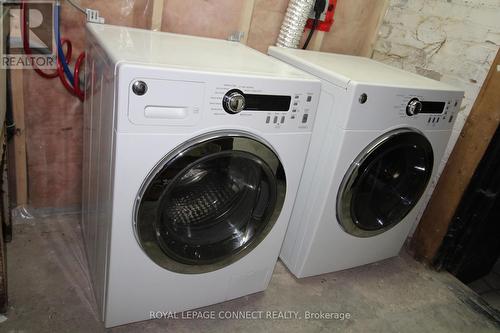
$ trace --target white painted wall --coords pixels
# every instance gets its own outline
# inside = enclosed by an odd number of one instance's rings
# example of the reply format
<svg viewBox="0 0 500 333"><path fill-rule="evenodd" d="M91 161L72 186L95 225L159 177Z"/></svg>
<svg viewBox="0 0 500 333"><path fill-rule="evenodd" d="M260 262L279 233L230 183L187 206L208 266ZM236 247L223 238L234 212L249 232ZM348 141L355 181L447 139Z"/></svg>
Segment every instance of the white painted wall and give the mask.
<svg viewBox="0 0 500 333"><path fill-rule="evenodd" d="M459 87L465 90L465 98L455 124L451 140L439 169L440 174L464 125L500 45L500 0L390 0L388 11L381 26L373 54L373 59Z"/></svg>
<svg viewBox="0 0 500 333"><path fill-rule="evenodd" d="M381 27L374 51L373 58L391 65L463 88L466 92L460 115L455 124L453 146L463 126L500 45L500 0L391 0L387 14Z"/></svg>

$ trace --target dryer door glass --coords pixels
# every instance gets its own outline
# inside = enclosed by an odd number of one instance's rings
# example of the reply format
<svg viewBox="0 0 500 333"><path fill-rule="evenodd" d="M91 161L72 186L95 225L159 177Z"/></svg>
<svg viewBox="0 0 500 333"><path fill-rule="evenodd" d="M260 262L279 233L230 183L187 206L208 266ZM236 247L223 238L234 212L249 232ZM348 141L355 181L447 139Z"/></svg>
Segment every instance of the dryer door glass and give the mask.
<svg viewBox="0 0 500 333"><path fill-rule="evenodd" d="M422 133L410 129L400 129L389 133L376 140L365 149L356 159L345 176L340 188L337 200L337 213L340 224L350 234L361 237L370 237L388 230L403 220L420 199L426 188L431 176L433 167L433 157L432 146Z"/></svg>
<svg viewBox="0 0 500 333"><path fill-rule="evenodd" d="M277 156L268 146L250 137L225 135L196 141L168 156L155 170L146 183L137 208L136 231L140 244L153 261L170 270L185 273L198 273L211 271L225 266L239 259L260 243L269 232L279 216L283 204L285 192L285 177L282 166Z"/></svg>

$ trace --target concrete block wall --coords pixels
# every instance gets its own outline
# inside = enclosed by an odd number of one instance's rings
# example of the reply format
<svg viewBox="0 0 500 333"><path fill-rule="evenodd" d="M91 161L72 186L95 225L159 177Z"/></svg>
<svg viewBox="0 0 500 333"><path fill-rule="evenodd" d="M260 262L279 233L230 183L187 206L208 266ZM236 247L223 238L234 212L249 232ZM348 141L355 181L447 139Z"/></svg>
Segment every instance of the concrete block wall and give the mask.
<svg viewBox="0 0 500 333"><path fill-rule="evenodd" d="M500 45L500 0L390 0L388 10L381 26L372 57L376 60L437 80L445 82L464 89L465 95L459 115L456 120L451 139L446 151L445 157L439 168L441 173L471 110Z"/></svg>

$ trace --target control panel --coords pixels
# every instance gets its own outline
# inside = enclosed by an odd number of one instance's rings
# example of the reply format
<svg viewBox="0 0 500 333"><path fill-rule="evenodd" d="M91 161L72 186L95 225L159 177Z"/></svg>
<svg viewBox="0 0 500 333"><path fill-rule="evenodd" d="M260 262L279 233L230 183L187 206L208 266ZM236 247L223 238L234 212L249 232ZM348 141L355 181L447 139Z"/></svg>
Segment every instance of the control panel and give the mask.
<svg viewBox="0 0 500 333"><path fill-rule="evenodd" d="M286 95L272 95L244 93L244 92L238 89L232 89L225 94L222 101L222 105L225 111L231 114L238 113L245 110L248 111L288 111L290 108L291 97Z"/></svg>
<svg viewBox="0 0 500 333"><path fill-rule="evenodd" d="M406 126L423 130L451 130L457 117L463 97L463 92L459 90L418 89L402 87L385 87L373 85L363 85L359 84L348 95L347 100L352 103L343 107L352 109L350 112L337 112L339 125L351 130L375 130L401 126ZM342 109L342 99L337 97L338 110Z"/></svg>
<svg viewBox="0 0 500 333"><path fill-rule="evenodd" d="M210 128L250 128L266 132L300 132L312 130L320 92L320 82L313 79L279 79L264 77L254 77L219 75L210 73L202 74L175 73L184 79L176 81L174 73L168 79L134 78L128 84L128 121L135 125L158 126L167 126L170 131L185 131L187 127Z"/></svg>
<svg viewBox="0 0 500 333"><path fill-rule="evenodd" d="M227 84L216 87L214 92L210 99L210 110L213 115L251 118L261 124L265 124L268 128L285 129L302 128L300 129L312 128L315 110L317 106L317 93L312 91L298 91L294 93L275 93L257 89L251 86L238 86Z"/></svg>
<svg viewBox="0 0 500 333"><path fill-rule="evenodd" d="M425 118L428 125L434 127L441 122L446 122L451 123L453 120L459 104L459 100L437 101L422 100L416 97L414 97L407 103L405 111L407 116L414 117L418 115L422 118Z"/></svg>

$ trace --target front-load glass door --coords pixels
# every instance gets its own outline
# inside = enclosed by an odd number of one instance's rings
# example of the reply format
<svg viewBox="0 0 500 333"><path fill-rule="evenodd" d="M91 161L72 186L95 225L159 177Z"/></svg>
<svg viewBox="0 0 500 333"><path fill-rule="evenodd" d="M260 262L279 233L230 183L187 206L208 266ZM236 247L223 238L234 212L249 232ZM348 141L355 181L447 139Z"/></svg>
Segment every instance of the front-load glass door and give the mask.
<svg viewBox="0 0 500 333"><path fill-rule="evenodd" d="M247 253L259 243L271 229L281 210L285 193L285 175L281 164L275 153L265 144L249 136L224 134L203 138L187 144L168 156L158 165L145 182L137 203L135 224L137 237L142 247L151 259L161 266L173 271L185 273L197 273L211 271L230 264Z"/></svg>
<svg viewBox="0 0 500 333"><path fill-rule="evenodd" d="M411 129L399 129L388 133L373 142L354 161L346 174L340 187L337 199L337 215L339 222L345 231L355 236L362 237L370 237L381 233L391 228L403 220L404 218L417 203L424 192L431 176L433 165L433 153L431 144L421 133Z"/></svg>

